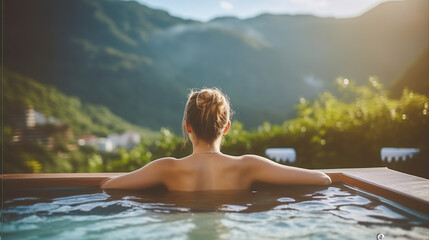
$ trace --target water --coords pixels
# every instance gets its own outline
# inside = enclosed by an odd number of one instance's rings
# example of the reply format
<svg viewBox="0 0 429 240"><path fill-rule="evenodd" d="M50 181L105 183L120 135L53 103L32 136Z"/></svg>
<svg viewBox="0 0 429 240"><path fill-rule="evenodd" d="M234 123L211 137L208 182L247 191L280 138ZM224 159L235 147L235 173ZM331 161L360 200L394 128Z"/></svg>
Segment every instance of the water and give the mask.
<svg viewBox="0 0 429 240"><path fill-rule="evenodd" d="M140 192L111 190L105 191L98 188L69 188L23 189L4 193L5 200L3 208L3 239L158 239L375 239L378 233L383 233L386 239L429 239L429 217L422 215L417 215L396 204L389 204L374 196L342 184L335 184L328 187L263 187L250 191L225 191L186 193L159 191Z"/></svg>

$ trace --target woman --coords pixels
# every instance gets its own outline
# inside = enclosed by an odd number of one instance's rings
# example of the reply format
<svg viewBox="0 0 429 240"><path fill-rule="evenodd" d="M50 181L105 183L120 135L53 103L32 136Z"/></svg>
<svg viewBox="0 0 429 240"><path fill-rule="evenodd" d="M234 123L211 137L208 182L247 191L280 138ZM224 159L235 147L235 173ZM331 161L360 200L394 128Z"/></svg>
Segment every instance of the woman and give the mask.
<svg viewBox="0 0 429 240"><path fill-rule="evenodd" d="M228 98L218 88L211 88L191 92L188 97L183 119L183 128L192 143L193 153L186 157L179 159L169 157L158 159L135 171L102 182L102 188L128 189L142 189L161 184L165 185L168 190L173 191L229 190L238 190L249 189L252 184L257 181L266 183L290 185L327 185L331 183L330 177L319 171L298 168L281 165L262 157L254 155L232 156L221 153L220 148L223 135L227 133L231 125L230 117L231 111Z"/></svg>

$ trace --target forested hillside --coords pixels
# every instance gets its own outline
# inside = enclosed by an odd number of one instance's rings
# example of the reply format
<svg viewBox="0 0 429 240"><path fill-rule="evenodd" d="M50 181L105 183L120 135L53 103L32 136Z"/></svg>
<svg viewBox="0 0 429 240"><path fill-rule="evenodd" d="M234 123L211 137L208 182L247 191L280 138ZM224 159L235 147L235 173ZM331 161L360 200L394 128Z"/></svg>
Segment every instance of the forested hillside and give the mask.
<svg viewBox="0 0 429 240"><path fill-rule="evenodd" d="M160 133L134 125L113 114L110 110L103 106L91 104L83 104L78 98L65 95L53 87L44 85L35 80L15 72L6 69L4 73L3 86L4 94L3 98L4 116L4 127L8 129L16 124L16 116L22 115L27 108L31 107L48 117L53 117L59 120L63 124L71 126L73 132L76 137L86 134L94 134L98 136L106 136L112 133L133 130L139 132L143 138L154 140ZM7 133L5 137L7 141L9 136Z"/></svg>

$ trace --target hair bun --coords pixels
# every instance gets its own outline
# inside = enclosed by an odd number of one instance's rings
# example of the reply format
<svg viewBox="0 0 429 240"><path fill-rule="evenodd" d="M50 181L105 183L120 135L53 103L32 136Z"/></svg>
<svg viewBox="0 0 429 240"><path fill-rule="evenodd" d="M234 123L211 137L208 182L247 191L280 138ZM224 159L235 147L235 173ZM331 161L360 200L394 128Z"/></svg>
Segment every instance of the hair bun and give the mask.
<svg viewBox="0 0 429 240"><path fill-rule="evenodd" d="M212 105L213 107L213 104L218 104L222 102L222 96L215 91L211 89L204 89L199 92L196 98L196 102L198 109L203 110L207 108L207 107L211 108Z"/></svg>

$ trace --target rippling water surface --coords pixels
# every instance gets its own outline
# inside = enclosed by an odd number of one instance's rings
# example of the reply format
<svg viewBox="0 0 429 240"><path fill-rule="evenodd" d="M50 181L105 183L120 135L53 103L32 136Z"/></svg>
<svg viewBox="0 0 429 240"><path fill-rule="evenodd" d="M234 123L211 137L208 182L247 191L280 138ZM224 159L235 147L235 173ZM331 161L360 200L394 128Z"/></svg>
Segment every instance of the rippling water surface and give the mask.
<svg viewBox="0 0 429 240"><path fill-rule="evenodd" d="M4 192L5 201L3 207L3 239L10 239L228 239L376 239L377 234L383 233L386 239L429 239L429 216L417 215L400 206L386 202L381 199L341 184L337 184L327 187L272 187L249 191L225 191L186 193L159 191L144 192L118 191L104 191L98 188L24 189Z"/></svg>

